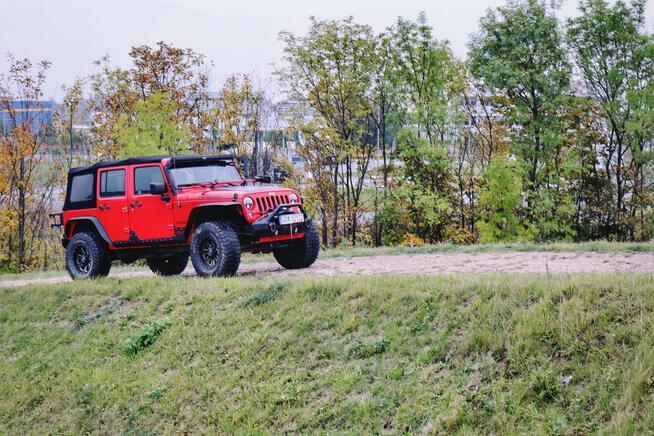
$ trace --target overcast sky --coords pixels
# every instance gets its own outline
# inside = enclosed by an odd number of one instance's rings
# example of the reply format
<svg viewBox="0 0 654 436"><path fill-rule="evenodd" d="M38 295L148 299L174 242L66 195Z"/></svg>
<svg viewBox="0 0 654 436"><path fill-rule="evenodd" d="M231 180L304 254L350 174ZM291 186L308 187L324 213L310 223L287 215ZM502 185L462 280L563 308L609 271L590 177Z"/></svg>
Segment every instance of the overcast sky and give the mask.
<svg viewBox="0 0 654 436"><path fill-rule="evenodd" d="M212 72L213 87L217 88L224 77L233 72L251 72L261 78L267 77L281 57L282 47L277 38L278 31L287 30L300 34L305 33L310 15L325 19L340 19L352 14L357 22L370 24L378 32L393 23L398 15L415 20L421 10L425 12L437 38L449 40L456 54L464 58L469 35L477 29L479 20L488 8L505 4L504 0L217 0L0 0L0 51L4 57L0 61L0 73L6 72L5 52L11 52L17 57L27 57L33 60L47 59L52 62L45 97L60 100L62 84L69 84L78 76L85 76L97 71L92 62L105 54L109 54L114 64L129 67L128 52L131 46L155 43L162 40L183 48L189 47L205 55L215 63ZM561 17L576 15L576 0L566 0L562 6ZM647 5L648 31L653 31L654 0Z"/></svg>

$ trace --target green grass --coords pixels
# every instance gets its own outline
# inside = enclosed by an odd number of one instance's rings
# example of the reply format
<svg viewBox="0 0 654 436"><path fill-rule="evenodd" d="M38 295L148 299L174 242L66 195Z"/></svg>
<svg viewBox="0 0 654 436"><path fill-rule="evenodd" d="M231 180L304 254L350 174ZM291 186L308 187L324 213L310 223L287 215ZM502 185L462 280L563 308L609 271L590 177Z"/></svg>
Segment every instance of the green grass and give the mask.
<svg viewBox="0 0 654 436"><path fill-rule="evenodd" d="M622 275L492 275L435 277L385 276L329 278L306 276L272 280L259 277L222 279L176 278L108 279L0 290L0 434L49 433L276 433L287 432L368 433L372 432L549 433L641 433L654 428L654 274Z"/></svg>
<svg viewBox="0 0 654 436"><path fill-rule="evenodd" d="M627 253L654 252L654 242L619 242L594 241L578 243L520 243L484 244L464 246L449 244L426 245L421 247L404 247L400 246L374 247L341 247L333 249L323 249L319 258L356 257L362 257L380 255L447 253L475 253L498 252L533 252L537 251L554 252L618 252ZM48 271L34 271L23 273L0 273L0 286L2 280L9 280L32 279L54 277L67 275L65 270L50 270ZM241 260L242 264L249 264L265 261L276 262L272 254L255 254L244 253ZM147 271L147 267L143 264L122 265L115 262L112 272Z"/></svg>

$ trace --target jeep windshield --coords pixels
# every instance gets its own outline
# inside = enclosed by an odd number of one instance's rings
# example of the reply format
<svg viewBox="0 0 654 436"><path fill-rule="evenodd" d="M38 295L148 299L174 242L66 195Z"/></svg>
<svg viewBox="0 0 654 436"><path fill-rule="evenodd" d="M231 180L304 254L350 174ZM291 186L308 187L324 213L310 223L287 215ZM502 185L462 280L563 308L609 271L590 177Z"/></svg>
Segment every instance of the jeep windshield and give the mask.
<svg viewBox="0 0 654 436"><path fill-rule="evenodd" d="M199 164L197 165L187 165L180 167L170 169L170 172L177 187L188 186L202 184L209 184L214 185L218 184L239 185L244 182L237 170L233 165L207 164Z"/></svg>

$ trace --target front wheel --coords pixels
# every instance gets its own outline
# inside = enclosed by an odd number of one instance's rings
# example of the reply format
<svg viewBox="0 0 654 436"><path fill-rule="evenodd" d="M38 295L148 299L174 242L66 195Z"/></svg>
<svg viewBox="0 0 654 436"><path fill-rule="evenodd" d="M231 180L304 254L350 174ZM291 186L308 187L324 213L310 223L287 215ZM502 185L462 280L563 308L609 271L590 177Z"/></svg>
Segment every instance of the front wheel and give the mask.
<svg viewBox="0 0 654 436"><path fill-rule="evenodd" d="M94 278L108 275L111 265L111 259L109 251L106 245L95 232L81 232L75 234L70 240L66 248L66 269L73 280L87 278Z"/></svg>
<svg viewBox="0 0 654 436"><path fill-rule="evenodd" d="M188 263L188 254L176 254L178 255L156 257L146 259L147 263L152 272L158 275L165 276L179 275L184 271Z"/></svg>
<svg viewBox="0 0 654 436"><path fill-rule="evenodd" d="M306 268L312 265L318 257L320 246L320 239L317 230L312 224L307 229L303 238L286 247L273 250L274 257L280 265L287 269L295 269Z"/></svg>
<svg viewBox="0 0 654 436"><path fill-rule="evenodd" d="M226 222L220 221L214 222L206 222L199 225L194 231L191 243L190 250L191 260L196 271L199 276L231 276L235 274L239 266L241 253L239 240L237 235L233 228Z"/></svg>

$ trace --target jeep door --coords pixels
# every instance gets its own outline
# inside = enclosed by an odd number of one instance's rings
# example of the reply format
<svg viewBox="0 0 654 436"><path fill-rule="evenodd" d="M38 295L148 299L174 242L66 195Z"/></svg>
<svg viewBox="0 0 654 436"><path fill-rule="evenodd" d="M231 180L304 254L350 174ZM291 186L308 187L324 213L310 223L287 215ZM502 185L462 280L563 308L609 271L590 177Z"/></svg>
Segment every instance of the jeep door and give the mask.
<svg viewBox="0 0 654 436"><path fill-rule="evenodd" d="M98 174L97 199L97 216L104 228L111 241L124 241L129 239L130 234L129 219L126 192L126 168L109 168L99 170Z"/></svg>
<svg viewBox="0 0 654 436"><path fill-rule="evenodd" d="M140 165L132 167L131 176L132 181L131 185L129 202L130 224L131 229L140 240L150 240L172 238L174 234L173 207L169 197L150 193L150 183L163 183L168 187L160 165Z"/></svg>

